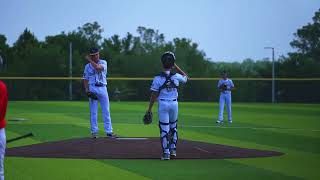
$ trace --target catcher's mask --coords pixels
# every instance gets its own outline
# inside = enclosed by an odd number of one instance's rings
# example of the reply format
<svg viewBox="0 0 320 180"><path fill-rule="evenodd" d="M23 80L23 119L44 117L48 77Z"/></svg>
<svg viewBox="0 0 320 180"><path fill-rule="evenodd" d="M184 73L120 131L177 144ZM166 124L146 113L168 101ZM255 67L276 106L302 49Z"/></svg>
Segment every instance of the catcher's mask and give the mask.
<svg viewBox="0 0 320 180"><path fill-rule="evenodd" d="M161 61L163 66L163 68L168 69L169 69L173 66L174 66L175 61L175 57L174 53L173 53L169 51L165 52L161 57Z"/></svg>

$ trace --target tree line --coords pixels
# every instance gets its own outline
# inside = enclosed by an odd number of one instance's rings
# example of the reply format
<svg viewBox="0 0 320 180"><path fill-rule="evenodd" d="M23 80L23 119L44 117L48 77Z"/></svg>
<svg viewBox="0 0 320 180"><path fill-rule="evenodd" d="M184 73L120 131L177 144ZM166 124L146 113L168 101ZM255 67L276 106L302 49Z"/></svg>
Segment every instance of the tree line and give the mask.
<svg viewBox="0 0 320 180"><path fill-rule="evenodd" d="M48 77L69 75L69 43L72 42L73 50L73 76L82 76L84 66L87 62L84 58L90 47L99 47L101 56L108 61L108 77L152 77L161 71L160 57L163 52L168 51L174 52L177 58L177 63L192 77L219 77L221 71L226 70L233 77L239 77L270 78L272 65L271 61L267 59L258 60L246 59L241 62L216 62L206 57L205 51L199 50L198 44L187 38L175 38L170 41L165 40L165 35L154 29L145 27L137 27L137 37L128 32L123 38L116 34L106 38L102 36L104 29L96 22L85 24L70 32L61 32L60 34L47 36L44 41L39 41L27 27L11 47L7 44L5 35L0 35L0 55L5 61L4 66L0 71L0 76L35 76ZM294 36L296 37L289 43L296 51L282 56L275 63L277 77L304 78L320 77L320 10L318 10L312 19L313 21L298 29ZM12 99L68 99L68 81L48 81L6 80ZM319 102L320 98L317 91L320 90L320 81L276 81L277 100L283 102ZM237 89L232 98L237 101L271 101L271 81L236 81ZM218 93L215 81L192 81L182 88L180 99L188 101L211 101L217 99ZM149 92L150 81L111 81L108 86L109 92L120 91L120 99L127 100L146 100ZM81 82L73 81L74 99L84 99Z"/></svg>

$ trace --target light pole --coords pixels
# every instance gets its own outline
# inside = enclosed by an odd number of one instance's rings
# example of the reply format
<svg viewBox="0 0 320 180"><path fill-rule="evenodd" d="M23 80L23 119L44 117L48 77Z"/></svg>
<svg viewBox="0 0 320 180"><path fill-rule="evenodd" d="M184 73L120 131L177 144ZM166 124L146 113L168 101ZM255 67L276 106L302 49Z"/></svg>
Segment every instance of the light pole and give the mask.
<svg viewBox="0 0 320 180"><path fill-rule="evenodd" d="M272 51L272 103L275 103L275 74L274 59L274 47L264 47L264 49L271 49Z"/></svg>
<svg viewBox="0 0 320 180"><path fill-rule="evenodd" d="M69 77L72 78L72 42L70 42L69 45ZM72 81L70 78L69 85L69 100L72 101Z"/></svg>

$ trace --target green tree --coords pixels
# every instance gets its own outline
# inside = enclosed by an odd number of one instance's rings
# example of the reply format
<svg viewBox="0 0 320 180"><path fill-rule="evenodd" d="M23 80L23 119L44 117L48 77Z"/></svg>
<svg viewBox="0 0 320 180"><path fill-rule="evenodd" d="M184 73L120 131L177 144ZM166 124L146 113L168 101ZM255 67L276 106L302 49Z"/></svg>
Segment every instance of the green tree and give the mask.
<svg viewBox="0 0 320 180"><path fill-rule="evenodd" d="M9 45L6 43L7 39L5 36L6 35L0 34L0 50L2 50L9 49Z"/></svg>
<svg viewBox="0 0 320 180"><path fill-rule="evenodd" d="M279 75L286 77L319 77L320 75L319 71L320 67L320 58L319 60L320 54L320 8L315 14L313 18L313 22L306 25L297 30L298 31L294 34L295 38L290 44L293 48L297 49L297 52L288 53L288 57L282 56L279 60L280 64L280 68Z"/></svg>
<svg viewBox="0 0 320 180"><path fill-rule="evenodd" d="M7 38L6 39L5 35L0 34L0 60L3 65L4 66L0 68L0 71L5 70L7 66L7 64L6 60L8 57L9 50L9 46L6 42Z"/></svg>
<svg viewBox="0 0 320 180"><path fill-rule="evenodd" d="M320 58L319 60L320 54L320 8L315 14L313 18L312 17L313 23L309 23L301 28L297 30L298 31L294 34L295 38L290 44L292 47L297 49L299 54L300 53L306 57L311 57L315 61L316 61L320 62Z"/></svg>
<svg viewBox="0 0 320 180"><path fill-rule="evenodd" d="M82 26L83 27L78 27L78 33L82 36L88 41L90 46L99 47L100 43L100 41L102 38L101 32L102 33L104 31L99 24L96 21L92 23L87 23Z"/></svg>

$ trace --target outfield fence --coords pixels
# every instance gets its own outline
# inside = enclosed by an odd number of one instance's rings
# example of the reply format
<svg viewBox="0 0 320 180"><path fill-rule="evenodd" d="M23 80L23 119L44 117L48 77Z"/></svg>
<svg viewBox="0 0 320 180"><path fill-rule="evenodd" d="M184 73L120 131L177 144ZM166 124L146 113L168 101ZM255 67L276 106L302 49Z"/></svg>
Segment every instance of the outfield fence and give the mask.
<svg viewBox="0 0 320 180"><path fill-rule="evenodd" d="M72 96L72 100L87 100L86 96L83 91L82 78L80 77L0 77L7 85L9 92L9 100L70 100ZM292 102L315 103L320 103L320 78L275 78L275 90L276 102ZM111 101L149 101L149 89L153 78L145 77L108 77L108 90ZM234 102L271 102L272 94L272 78L232 78L236 87L233 92L232 97ZM217 82L220 78L191 78L189 82L185 85L181 86L179 96L179 101L218 101L219 96L219 92L217 88Z"/></svg>

